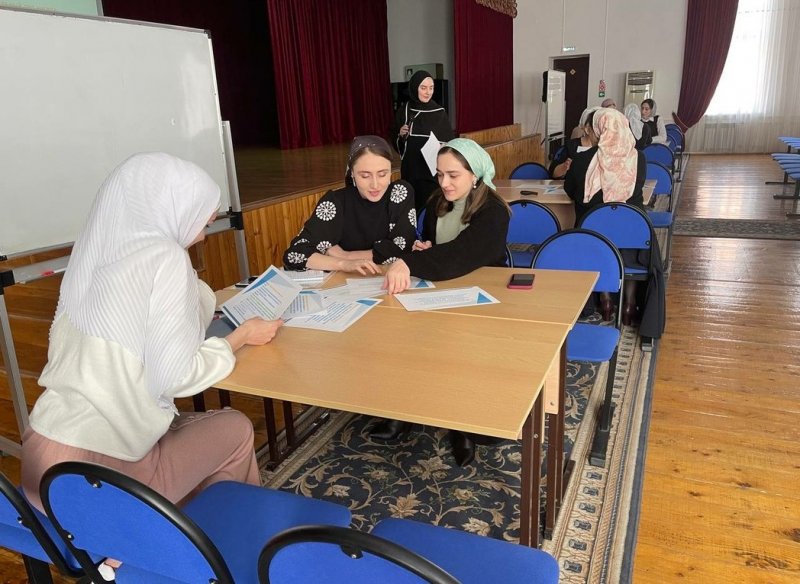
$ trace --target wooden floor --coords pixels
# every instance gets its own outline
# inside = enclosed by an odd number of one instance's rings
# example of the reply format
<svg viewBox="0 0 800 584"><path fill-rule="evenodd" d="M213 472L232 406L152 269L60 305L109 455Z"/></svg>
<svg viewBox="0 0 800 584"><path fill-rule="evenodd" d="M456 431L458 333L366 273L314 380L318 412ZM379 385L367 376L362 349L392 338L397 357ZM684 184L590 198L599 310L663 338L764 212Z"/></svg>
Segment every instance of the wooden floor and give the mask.
<svg viewBox="0 0 800 584"><path fill-rule="evenodd" d="M702 583L788 583L800 580L800 396L800 242L675 237L672 248L672 271L668 286L668 325L660 347L633 583L693 582ZM787 204L771 200L774 187L764 187L763 180L782 178L769 156L692 156L683 185L679 212L680 216L785 220ZM14 555L0 550L0 583L26 583L22 564ZM259 402L235 397L234 406L247 410L258 426L260 440L264 439ZM7 402L0 404L0 432L11 437L16 433ZM0 459L0 469L17 481L20 468L15 458ZM296 161L289 164L297 176L314 172ZM236 160L239 164L248 165L247 156L259 157L255 151ZM288 178L280 188L302 188ZM332 168L340 162L332 156L328 164Z"/></svg>
<svg viewBox="0 0 800 584"><path fill-rule="evenodd" d="M668 324L659 350L633 583L691 582L704 583L800 583L800 290L800 241L675 237L672 249L672 271L668 283ZM782 178L769 156L692 156L683 185L679 216L790 221L784 215L790 205L771 199L775 189L762 182Z"/></svg>

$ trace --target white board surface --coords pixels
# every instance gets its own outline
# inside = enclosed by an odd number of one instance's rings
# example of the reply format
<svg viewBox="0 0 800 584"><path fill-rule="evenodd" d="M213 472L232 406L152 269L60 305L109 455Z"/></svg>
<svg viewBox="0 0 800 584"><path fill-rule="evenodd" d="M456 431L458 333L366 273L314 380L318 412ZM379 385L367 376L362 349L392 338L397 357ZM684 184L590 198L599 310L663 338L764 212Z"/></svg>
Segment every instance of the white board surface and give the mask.
<svg viewBox="0 0 800 584"><path fill-rule="evenodd" d="M223 211L230 205L213 55L208 35L204 31L109 19L48 14L0 9L0 71L3 89L0 98L0 257L73 242L83 225L98 188L109 173L126 158L138 152L163 151L197 163L221 186Z"/></svg>
<svg viewBox="0 0 800 584"><path fill-rule="evenodd" d="M564 133L565 115L565 91L566 75L563 71L547 70L547 99L546 120L547 136L550 137Z"/></svg>

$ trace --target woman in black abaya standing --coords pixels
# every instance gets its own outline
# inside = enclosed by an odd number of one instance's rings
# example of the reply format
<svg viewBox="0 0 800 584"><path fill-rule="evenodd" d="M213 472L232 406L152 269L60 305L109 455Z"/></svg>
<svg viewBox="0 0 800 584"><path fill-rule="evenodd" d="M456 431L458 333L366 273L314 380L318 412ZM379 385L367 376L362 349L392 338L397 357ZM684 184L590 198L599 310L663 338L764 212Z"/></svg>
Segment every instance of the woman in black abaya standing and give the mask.
<svg viewBox="0 0 800 584"><path fill-rule="evenodd" d="M434 82L431 74L426 71L417 71L409 80L409 101L397 110L391 140L402 159L401 170L401 178L411 183L415 193L415 207L418 213L424 207L430 195L438 186L435 169L431 171L422 154L422 149L432 133L440 143L448 142L455 137L445 109L433 100Z"/></svg>

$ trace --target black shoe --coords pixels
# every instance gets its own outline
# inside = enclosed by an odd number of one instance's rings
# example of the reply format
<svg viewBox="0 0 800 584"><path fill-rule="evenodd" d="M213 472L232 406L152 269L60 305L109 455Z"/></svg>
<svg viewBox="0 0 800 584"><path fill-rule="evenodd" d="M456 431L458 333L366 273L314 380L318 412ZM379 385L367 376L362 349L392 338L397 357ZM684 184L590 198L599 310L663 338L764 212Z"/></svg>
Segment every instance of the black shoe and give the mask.
<svg viewBox="0 0 800 584"><path fill-rule="evenodd" d="M475 456L475 442L465 433L457 431L450 431L450 441L452 448L454 457L457 464L462 467L472 463Z"/></svg>
<svg viewBox="0 0 800 584"><path fill-rule="evenodd" d="M369 433L369 436L374 439L389 441L398 439L402 435L408 432L411 427L410 423L397 420L386 419L373 426Z"/></svg>

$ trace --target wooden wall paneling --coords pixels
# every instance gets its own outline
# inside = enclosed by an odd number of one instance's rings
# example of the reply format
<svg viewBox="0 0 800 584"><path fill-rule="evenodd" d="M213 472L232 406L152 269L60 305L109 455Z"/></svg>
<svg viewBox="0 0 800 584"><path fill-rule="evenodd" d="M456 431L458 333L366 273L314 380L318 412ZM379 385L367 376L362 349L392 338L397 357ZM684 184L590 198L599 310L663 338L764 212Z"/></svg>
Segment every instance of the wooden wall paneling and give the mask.
<svg viewBox="0 0 800 584"><path fill-rule="evenodd" d="M516 123L510 125L469 132L460 134L460 137L471 139L483 146L518 139L522 137L521 124Z"/></svg>

